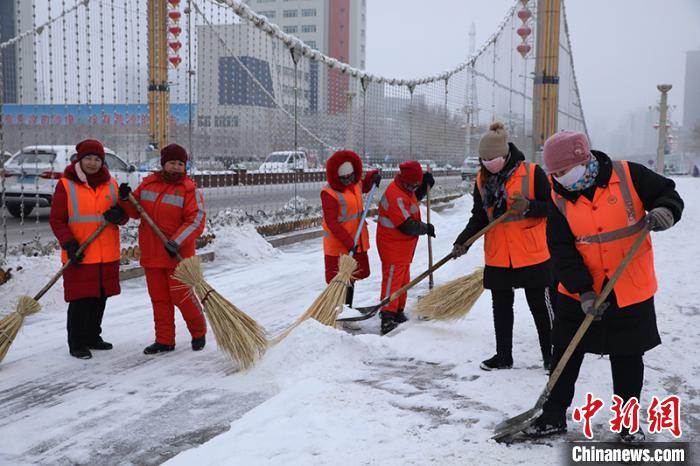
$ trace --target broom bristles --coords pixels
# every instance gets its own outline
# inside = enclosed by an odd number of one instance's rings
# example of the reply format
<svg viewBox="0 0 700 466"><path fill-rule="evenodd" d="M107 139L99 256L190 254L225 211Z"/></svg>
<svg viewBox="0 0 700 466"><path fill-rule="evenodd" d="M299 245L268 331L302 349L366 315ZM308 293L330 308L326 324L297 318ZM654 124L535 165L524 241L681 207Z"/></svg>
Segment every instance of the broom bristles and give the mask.
<svg viewBox="0 0 700 466"><path fill-rule="evenodd" d="M0 362L2 362L14 340L22 327L24 319L28 316L36 313L41 310L41 306L34 298L27 296L21 296L16 307L15 311L4 317L0 322Z"/></svg>
<svg viewBox="0 0 700 466"><path fill-rule="evenodd" d="M308 319L312 318L327 326L335 327L337 315L345 302L348 286L350 286L352 281L352 276L357 267L357 261L348 255L344 255L339 257L339 268L338 272L320 295L316 299L302 316L301 316L288 328L272 340L271 344L276 344L280 342L302 323Z"/></svg>
<svg viewBox="0 0 700 466"><path fill-rule="evenodd" d="M191 287L204 306L211 327L217 342L218 347L226 353L244 369L251 367L264 353L268 345L266 332L256 321L225 298L211 287L204 279L202 272L200 259L195 256L183 260L177 267L174 275L176 279Z"/></svg>
<svg viewBox="0 0 700 466"><path fill-rule="evenodd" d="M417 303L413 310L413 314L433 320L457 320L466 316L483 292L483 268L481 268L470 274L451 281L434 289L427 295Z"/></svg>

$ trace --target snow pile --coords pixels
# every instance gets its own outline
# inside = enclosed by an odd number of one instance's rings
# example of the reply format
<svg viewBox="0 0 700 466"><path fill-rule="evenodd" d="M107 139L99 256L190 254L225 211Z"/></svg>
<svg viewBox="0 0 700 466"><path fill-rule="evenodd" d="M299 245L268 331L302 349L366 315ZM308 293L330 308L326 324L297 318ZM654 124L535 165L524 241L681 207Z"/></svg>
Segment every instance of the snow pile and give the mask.
<svg viewBox="0 0 700 466"><path fill-rule="evenodd" d="M213 244L216 252L216 261L233 262L238 263L255 261L274 256L279 253L256 231L255 226L248 224L238 226L232 226L222 227L216 231L216 237Z"/></svg>

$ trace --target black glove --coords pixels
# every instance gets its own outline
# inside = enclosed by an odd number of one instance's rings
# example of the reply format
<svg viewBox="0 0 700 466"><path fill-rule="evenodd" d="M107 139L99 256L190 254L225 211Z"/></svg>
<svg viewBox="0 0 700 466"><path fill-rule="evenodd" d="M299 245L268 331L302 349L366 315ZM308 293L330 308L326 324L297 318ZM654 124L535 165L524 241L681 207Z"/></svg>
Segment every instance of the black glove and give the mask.
<svg viewBox="0 0 700 466"><path fill-rule="evenodd" d="M79 264L84 258L84 254L76 255L77 251L80 246L78 242L73 239L64 244L62 247L66 252L71 262L75 264Z"/></svg>
<svg viewBox="0 0 700 466"><path fill-rule="evenodd" d="M435 181L434 177L431 172L424 172L423 175L423 179L422 183L424 187L425 186L430 185L431 189L434 185Z"/></svg>
<svg viewBox="0 0 700 466"><path fill-rule="evenodd" d="M357 255L359 247L359 245L356 245L354 246L348 250L348 254L352 256Z"/></svg>
<svg viewBox="0 0 700 466"><path fill-rule="evenodd" d="M598 296L594 291L588 291L581 294L581 308L584 313L595 316L595 320L600 320L602 315L609 306L609 303L605 302L600 305L596 310L594 307L594 303Z"/></svg>
<svg viewBox="0 0 700 466"><path fill-rule="evenodd" d="M646 216L646 223L651 231L662 231L668 229L674 225L674 219L672 211L665 207L656 207L649 211Z"/></svg>
<svg viewBox="0 0 700 466"><path fill-rule="evenodd" d="M119 199L123 201L124 201L128 200L129 196L130 193L131 195L132 190L130 186L126 183L123 183L119 185Z"/></svg>
<svg viewBox="0 0 700 466"><path fill-rule="evenodd" d="M371 183L378 187L379 187L380 183L382 178L380 173L379 172L375 172L372 176L371 179Z"/></svg>
<svg viewBox="0 0 700 466"><path fill-rule="evenodd" d="M435 233L435 229L433 224L429 223L427 225L427 234L432 237L434 238L436 237Z"/></svg>
<svg viewBox="0 0 700 466"><path fill-rule="evenodd" d="M179 244L173 240L168 240L168 242L164 244L165 249L168 254L171 258L175 258L177 255L180 248Z"/></svg>
<svg viewBox="0 0 700 466"><path fill-rule="evenodd" d="M462 244L455 244L453 247L452 254L455 258L459 257L467 253L469 246L465 246Z"/></svg>
<svg viewBox="0 0 700 466"><path fill-rule="evenodd" d="M114 205L103 214L104 219L108 222L116 225L120 223L123 219L125 214L122 208L118 205Z"/></svg>

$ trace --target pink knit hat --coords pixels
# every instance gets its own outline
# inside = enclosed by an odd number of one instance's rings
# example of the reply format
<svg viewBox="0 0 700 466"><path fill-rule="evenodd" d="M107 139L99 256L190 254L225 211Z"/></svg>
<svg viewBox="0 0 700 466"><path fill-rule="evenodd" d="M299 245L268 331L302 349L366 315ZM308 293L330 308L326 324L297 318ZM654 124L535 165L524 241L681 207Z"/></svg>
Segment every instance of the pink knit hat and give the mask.
<svg viewBox="0 0 700 466"><path fill-rule="evenodd" d="M553 135L546 140L543 151L543 158L547 173L552 173L567 169L584 162L588 161L591 155L588 140L585 134L575 131L563 130Z"/></svg>

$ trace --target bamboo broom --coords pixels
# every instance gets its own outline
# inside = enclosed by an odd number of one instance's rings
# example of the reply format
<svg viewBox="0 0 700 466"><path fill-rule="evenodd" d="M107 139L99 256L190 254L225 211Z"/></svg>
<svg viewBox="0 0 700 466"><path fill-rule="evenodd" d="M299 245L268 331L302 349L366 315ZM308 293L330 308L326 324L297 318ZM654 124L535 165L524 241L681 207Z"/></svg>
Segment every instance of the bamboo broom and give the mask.
<svg viewBox="0 0 700 466"><path fill-rule="evenodd" d="M207 315L219 348L225 352L231 359L245 369L251 367L264 353L267 347L267 339L265 331L257 322L227 300L210 286L205 280L203 276L199 259L195 257L184 259L177 253L177 258L180 262L175 271L174 277L187 286L192 288L202 304ZM129 193L129 200L136 208L142 217L151 227L156 234L165 244L169 240L135 198Z"/></svg>
<svg viewBox="0 0 700 466"><path fill-rule="evenodd" d="M0 320L0 362L2 362L10 347L20 330L26 317L41 311L41 306L38 302L40 298L44 296L63 274L66 269L73 263L72 259L66 262L61 268L52 278L33 298L29 296L21 296L14 311ZM99 226L76 251L76 256L80 256L87 248L101 233L108 225L108 221L103 221Z"/></svg>
<svg viewBox="0 0 700 466"><path fill-rule="evenodd" d="M432 320L457 320L466 316L483 292L483 267L470 274L451 281L434 289L416 304L412 311L415 315Z"/></svg>

